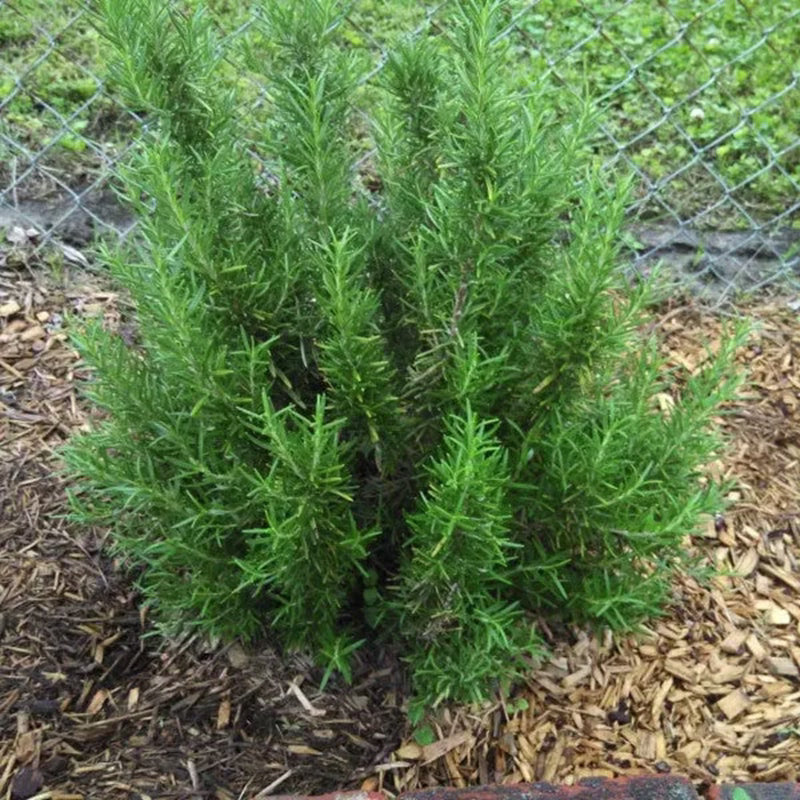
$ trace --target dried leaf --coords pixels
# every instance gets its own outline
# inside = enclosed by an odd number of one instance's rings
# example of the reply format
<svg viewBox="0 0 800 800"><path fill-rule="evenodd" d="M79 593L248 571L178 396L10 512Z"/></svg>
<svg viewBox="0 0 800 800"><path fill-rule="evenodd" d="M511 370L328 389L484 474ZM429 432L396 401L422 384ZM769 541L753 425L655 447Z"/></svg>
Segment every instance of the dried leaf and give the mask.
<svg viewBox="0 0 800 800"><path fill-rule="evenodd" d="M30 227L26 229L15 225L7 233L6 238L9 243L19 246L26 246L40 235L36 228Z"/></svg>
<svg viewBox="0 0 800 800"><path fill-rule="evenodd" d="M227 650L227 656L229 661L234 668L239 669L243 668L249 661L249 656L241 645L237 643L233 643Z"/></svg>

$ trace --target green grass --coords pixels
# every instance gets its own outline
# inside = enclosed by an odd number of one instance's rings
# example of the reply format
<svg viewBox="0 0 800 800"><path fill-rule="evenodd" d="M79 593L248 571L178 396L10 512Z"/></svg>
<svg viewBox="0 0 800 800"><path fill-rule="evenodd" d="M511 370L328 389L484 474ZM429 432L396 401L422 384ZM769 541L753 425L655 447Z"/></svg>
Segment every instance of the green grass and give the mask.
<svg viewBox="0 0 800 800"><path fill-rule="evenodd" d="M665 216L659 199L685 217L707 211L697 222L704 226L748 227L748 219L726 197L757 220L769 220L796 203L800 172L800 76L792 55L800 51L800 8L795 0L775 0L771 2L684 0L666 2L590 0L579 3L543 0L518 17L514 41L522 64L539 72L551 63L557 80L578 92L589 91L597 100L605 133L599 132L594 144L599 160L605 162L617 153L608 133L624 146L630 162L617 162L622 170L633 166L641 172L640 197L656 186L656 193L643 210L648 217ZM111 98L94 95L107 58L106 47L85 16L70 25L77 3L65 0L0 0L0 47L4 55L0 72L0 131L33 153L48 147L47 162L69 173L100 168L102 149L120 148L136 127ZM412 0L354 0L344 34L344 45L374 56L376 50L424 22L426 5ZM250 18L250 4L232 0L210 0L209 5L223 31L235 30ZM0 163L25 155L0 141ZM509 0L509 16L527 8L529 0ZM797 214L781 223L800 226ZM187 0L185 6L196 6L200 0ZM53 49L46 35L56 36ZM86 139L97 143L97 150L86 144Z"/></svg>
<svg viewBox="0 0 800 800"><path fill-rule="evenodd" d="M14 0L5 4L0 1L0 51L4 52L0 65L0 132L16 145L0 139L0 176L9 170L11 161L17 160L23 165L28 162L27 154L46 150L44 162L49 167L65 174L85 171L102 164L104 151L110 151L128 141L135 129L132 118L120 109L115 101L100 90L106 54L104 43L84 15L76 14L76 3L69 0Z"/></svg>
<svg viewBox="0 0 800 800"><path fill-rule="evenodd" d="M683 214L694 214L708 207L727 191L754 217L768 218L783 211L797 201L797 185L800 181L800 75L795 58L800 49L800 7L795 0L774 0L768 4L730 0L716 4L694 0L623 3L595 0L581 4L566 4L556 0L542 0L520 23L533 64L544 69L554 60L553 69L565 84L580 91L584 85L598 101L605 127L627 150L635 166L654 184L661 185L660 196ZM728 207L712 213L703 222L709 225L747 225L745 218ZM600 156L612 157L616 147L603 135L595 143ZM700 153L704 163L679 171ZM564 55L570 45L586 40L576 52ZM592 8L592 16L579 6Z"/></svg>

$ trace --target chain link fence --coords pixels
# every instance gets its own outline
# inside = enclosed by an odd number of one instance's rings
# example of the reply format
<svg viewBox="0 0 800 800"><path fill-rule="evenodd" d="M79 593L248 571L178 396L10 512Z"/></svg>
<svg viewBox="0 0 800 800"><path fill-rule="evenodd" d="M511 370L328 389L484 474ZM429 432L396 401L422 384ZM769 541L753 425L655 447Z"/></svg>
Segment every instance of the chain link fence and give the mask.
<svg viewBox="0 0 800 800"><path fill-rule="evenodd" d="M501 35L508 37L521 69L547 74L568 92L595 98L601 121L591 146L608 176L633 172L637 181L625 236L632 267L644 272L660 261L672 277L720 302L738 292L800 282L800 61L800 7L796 0L715 0L574 0L510 0L502 5L507 23ZM115 171L145 120L125 107L102 80L107 52L85 5L68 0L0 0L0 228L6 229L4 246L62 244L71 255L101 233L125 234L135 225L109 188ZM363 49L375 62L369 78L382 70L392 40L397 36L445 33L448 0L427 7L407 0L355 0L343 31L343 46ZM209 3L227 43L239 39L254 25L253 11L222 0Z"/></svg>

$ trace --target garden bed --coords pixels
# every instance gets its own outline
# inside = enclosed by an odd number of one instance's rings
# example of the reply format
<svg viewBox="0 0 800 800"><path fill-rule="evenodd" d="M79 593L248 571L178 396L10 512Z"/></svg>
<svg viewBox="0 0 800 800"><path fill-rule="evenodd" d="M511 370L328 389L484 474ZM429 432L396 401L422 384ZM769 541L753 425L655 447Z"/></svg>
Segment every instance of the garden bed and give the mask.
<svg viewBox="0 0 800 800"><path fill-rule="evenodd" d="M692 541L696 554L723 573L704 583L687 576L676 583L672 607L641 636L617 636L541 626L552 653L514 697L481 709L447 708L414 732L404 719L405 686L397 653L364 652L351 687L333 681L325 692L318 692L320 673L299 656L283 660L266 645L254 653L186 637L163 648L156 638L141 638L152 629L131 582L103 549L103 531L77 529L62 517L66 502L54 450L88 418L76 392L83 373L62 329L65 315L100 315L127 336L118 297L83 269L47 271L29 248L0 249L0 577L0 797L10 796L13 784L52 790L51 798L249 797L350 788L380 789L389 793L429 786L544 780L570 783L588 775L612 776L651 771L679 773L700 784L726 780L795 780L800 762L800 574L797 559L800 537L800 424L798 420L800 320L790 297L753 300L737 309L759 325L740 357L751 373L741 397L723 419L732 441L728 457L711 471L737 480L732 507ZM672 365L691 373L701 359L706 341L713 343L726 317L676 299L659 310L658 321Z"/></svg>

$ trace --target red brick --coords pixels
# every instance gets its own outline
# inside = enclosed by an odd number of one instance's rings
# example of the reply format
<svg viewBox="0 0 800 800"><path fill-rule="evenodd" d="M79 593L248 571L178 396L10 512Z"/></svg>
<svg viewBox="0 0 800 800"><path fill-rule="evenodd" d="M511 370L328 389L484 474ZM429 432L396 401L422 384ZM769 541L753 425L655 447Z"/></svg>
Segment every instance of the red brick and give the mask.
<svg viewBox="0 0 800 800"><path fill-rule="evenodd" d="M708 800L800 800L800 784L788 782L780 783L751 783L712 785L708 791ZM744 797L739 793L734 797L735 789L743 790L748 797Z"/></svg>
<svg viewBox="0 0 800 800"><path fill-rule="evenodd" d="M477 787L462 789L443 787L402 793L397 800L701 800L688 780L670 775L654 775L612 779L585 779L572 786L561 786L543 782ZM758 783L714 785L708 789L707 800L800 800L800 783ZM301 795L273 795L269 800L387 800L381 792L347 791L308 797ZM736 788L742 790L748 797L735 792Z"/></svg>
<svg viewBox="0 0 800 800"><path fill-rule="evenodd" d="M398 800L699 800L691 783L682 777L666 776L642 776L612 779L585 779L572 786L558 786L548 783L527 783L512 785L490 786L464 789L440 788L401 793Z"/></svg>

